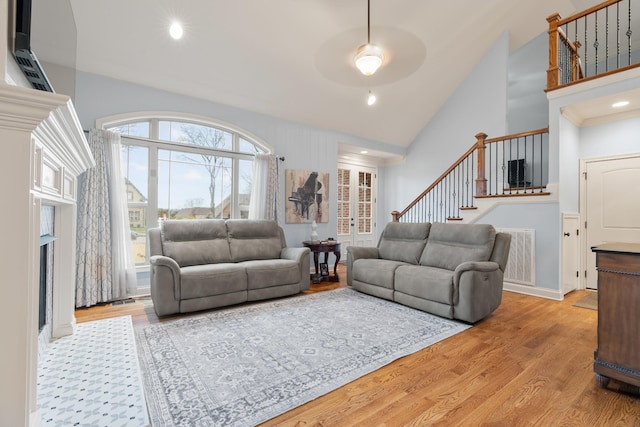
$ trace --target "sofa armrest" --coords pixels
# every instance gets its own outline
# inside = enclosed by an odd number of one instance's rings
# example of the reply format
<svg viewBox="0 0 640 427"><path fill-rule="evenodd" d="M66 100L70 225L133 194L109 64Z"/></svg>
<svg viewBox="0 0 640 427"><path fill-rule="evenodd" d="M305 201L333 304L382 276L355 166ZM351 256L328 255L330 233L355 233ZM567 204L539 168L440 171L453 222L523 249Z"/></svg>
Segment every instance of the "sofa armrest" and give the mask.
<svg viewBox="0 0 640 427"><path fill-rule="evenodd" d="M488 261L486 262L466 262L459 265L454 273L454 317L470 323L474 323L489 315L500 305L502 297L503 281L503 273L498 263Z"/></svg>
<svg viewBox="0 0 640 427"><path fill-rule="evenodd" d="M469 262L465 262L459 265L455 270L455 275L454 282L458 280L455 279L459 279L460 275L467 271L473 271L492 272L500 268L499 264L495 262L490 261L480 262L475 262L471 261Z"/></svg>
<svg viewBox="0 0 640 427"><path fill-rule="evenodd" d="M366 247L348 246L347 249L347 285L352 286L353 277L352 276L353 262L358 259L379 259L379 251L377 247Z"/></svg>
<svg viewBox="0 0 640 427"><path fill-rule="evenodd" d="M305 255L309 254L310 249L306 247L286 247L281 250L280 259L286 259L293 260L297 262L301 261Z"/></svg>
<svg viewBox="0 0 640 427"><path fill-rule="evenodd" d="M297 262L300 270L300 275L301 279L299 283L300 289L301 292L310 289L310 278L309 274L310 262L310 249L307 247L283 247L279 258L293 260Z"/></svg>
<svg viewBox="0 0 640 427"><path fill-rule="evenodd" d="M151 295L155 311L159 316L177 313L179 312L180 292L180 268L177 262L172 258L160 255L150 256L150 285Z"/></svg>

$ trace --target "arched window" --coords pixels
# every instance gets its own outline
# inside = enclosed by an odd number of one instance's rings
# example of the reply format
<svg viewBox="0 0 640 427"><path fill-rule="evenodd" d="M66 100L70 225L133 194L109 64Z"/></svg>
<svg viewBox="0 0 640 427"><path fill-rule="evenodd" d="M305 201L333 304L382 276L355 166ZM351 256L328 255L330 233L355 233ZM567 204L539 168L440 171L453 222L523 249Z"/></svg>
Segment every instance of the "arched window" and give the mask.
<svg viewBox="0 0 640 427"><path fill-rule="evenodd" d="M205 118L179 114L147 113L106 118L98 121L97 126L122 134L122 161L126 183L130 222L134 244L134 254L138 265L148 265L148 250L146 246L146 229L157 227L163 219L228 218L248 218L252 178L252 163L255 153L272 153L271 148L257 137L230 125Z"/></svg>

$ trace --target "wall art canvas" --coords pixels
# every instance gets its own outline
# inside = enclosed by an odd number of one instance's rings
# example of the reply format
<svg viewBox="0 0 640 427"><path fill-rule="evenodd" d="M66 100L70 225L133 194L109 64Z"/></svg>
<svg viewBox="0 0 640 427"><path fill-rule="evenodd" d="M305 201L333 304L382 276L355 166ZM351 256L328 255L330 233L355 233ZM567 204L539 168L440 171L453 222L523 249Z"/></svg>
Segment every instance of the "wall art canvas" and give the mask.
<svg viewBox="0 0 640 427"><path fill-rule="evenodd" d="M313 171L307 171L288 169L285 172L285 191L287 196L286 205L286 223L312 223L314 220L318 223L327 223L329 219L329 174Z"/></svg>

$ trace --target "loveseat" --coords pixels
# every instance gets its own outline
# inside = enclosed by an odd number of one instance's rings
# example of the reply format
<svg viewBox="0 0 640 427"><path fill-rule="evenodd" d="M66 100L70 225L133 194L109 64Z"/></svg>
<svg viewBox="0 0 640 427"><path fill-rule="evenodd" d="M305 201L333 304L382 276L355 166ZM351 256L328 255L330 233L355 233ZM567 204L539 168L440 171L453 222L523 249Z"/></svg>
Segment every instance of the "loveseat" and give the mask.
<svg viewBox="0 0 640 427"><path fill-rule="evenodd" d="M150 251L150 275L151 295L155 311L159 316L197 311L240 303L297 294L309 288L309 248L287 248L283 230L276 222L264 220L201 219L197 220L165 220L160 228L152 229L148 232Z"/></svg>
<svg viewBox="0 0 640 427"><path fill-rule="evenodd" d="M396 302L443 317L474 323L491 314L502 302L503 275L508 259L511 236L506 233L497 233L493 226L485 224L427 223L403 223L393 222L387 224L376 247L347 247L347 283L358 291Z"/></svg>

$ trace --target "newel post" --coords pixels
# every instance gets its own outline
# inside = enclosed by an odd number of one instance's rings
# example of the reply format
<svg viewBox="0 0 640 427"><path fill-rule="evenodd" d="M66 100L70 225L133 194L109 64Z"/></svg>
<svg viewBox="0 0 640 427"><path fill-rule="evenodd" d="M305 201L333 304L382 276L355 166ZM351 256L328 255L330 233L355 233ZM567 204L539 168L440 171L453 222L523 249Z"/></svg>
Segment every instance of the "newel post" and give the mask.
<svg viewBox="0 0 640 427"><path fill-rule="evenodd" d="M399 217L400 219L401 213L399 211L395 210L391 212L392 217L392 221L395 222L399 222Z"/></svg>
<svg viewBox="0 0 640 427"><path fill-rule="evenodd" d="M486 150L485 141L488 135L482 132L475 135L477 139L476 147L477 153L477 168L476 191L476 196L483 196L487 194L487 180L485 177L485 148Z"/></svg>
<svg viewBox="0 0 640 427"><path fill-rule="evenodd" d="M560 77L560 70L558 62L558 48L559 50L558 42L559 38L558 33L558 23L561 19L559 14L556 13L547 17L547 21L549 24L548 35L549 33L549 67L547 71L547 91L555 88L559 85Z"/></svg>

